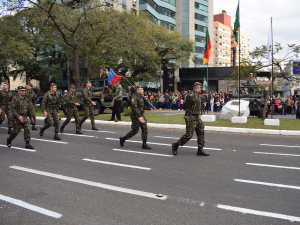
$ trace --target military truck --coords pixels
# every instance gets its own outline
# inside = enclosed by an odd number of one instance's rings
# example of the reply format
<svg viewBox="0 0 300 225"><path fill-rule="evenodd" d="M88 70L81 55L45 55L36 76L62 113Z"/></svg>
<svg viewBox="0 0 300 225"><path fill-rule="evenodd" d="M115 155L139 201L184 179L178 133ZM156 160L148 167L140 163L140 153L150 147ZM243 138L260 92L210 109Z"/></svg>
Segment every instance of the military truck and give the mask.
<svg viewBox="0 0 300 225"><path fill-rule="evenodd" d="M112 109L113 95L115 88L111 89L110 90L107 86L108 79L98 79L96 80L91 80L92 87L91 89L93 94L92 95L92 100L97 104L95 105L94 106L94 114L97 115L104 112L106 108L108 108ZM83 108L83 104L82 106L83 100L83 94L82 92L84 88L85 84L83 84L81 88L76 88L76 92L79 102L81 105L77 107L79 111L84 109ZM126 94L126 90L124 90L122 101L123 107L128 107L128 102ZM66 116L66 108L64 105L63 110L63 111Z"/></svg>
<svg viewBox="0 0 300 225"><path fill-rule="evenodd" d="M240 99L243 100L249 101L249 105L250 115L255 116L259 117L257 118L262 118L263 116L263 111L264 97L266 96L266 92L263 90L259 89L255 82L247 82L242 84L241 83ZM234 94L232 94L232 99L236 100L238 99L238 95L236 89ZM268 117L268 113L266 111L266 117ZM247 95L246 93L246 89L248 93Z"/></svg>

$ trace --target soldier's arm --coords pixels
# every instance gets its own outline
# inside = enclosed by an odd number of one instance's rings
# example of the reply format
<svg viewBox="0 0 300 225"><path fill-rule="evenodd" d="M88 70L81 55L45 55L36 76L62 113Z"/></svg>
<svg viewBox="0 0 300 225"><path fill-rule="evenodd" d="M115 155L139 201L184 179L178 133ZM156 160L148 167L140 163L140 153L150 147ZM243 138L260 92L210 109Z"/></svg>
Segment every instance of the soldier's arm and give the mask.
<svg viewBox="0 0 300 225"><path fill-rule="evenodd" d="M144 102L144 109L146 110L150 110L152 107L147 106L148 101L147 100L143 98Z"/></svg>
<svg viewBox="0 0 300 225"><path fill-rule="evenodd" d="M45 110L45 106L48 100L48 96L49 95L45 94L42 102L42 109L43 113Z"/></svg>
<svg viewBox="0 0 300 225"><path fill-rule="evenodd" d="M91 104L92 102L93 101L89 98L88 93L88 89L84 89L83 92L83 94L84 100L89 101Z"/></svg>
<svg viewBox="0 0 300 225"><path fill-rule="evenodd" d="M30 104L29 105L27 112L27 116L28 115L30 119L34 118L34 112L33 114L34 108L34 106Z"/></svg>
<svg viewBox="0 0 300 225"><path fill-rule="evenodd" d="M18 106L18 102L16 98L15 97L12 99L11 106L11 111L13 118L18 118L19 116L19 114L17 110Z"/></svg>
<svg viewBox="0 0 300 225"><path fill-rule="evenodd" d="M136 98L134 97L132 97L131 102L132 111L134 111L134 112L137 116L138 117L142 117L142 114L138 106L138 103Z"/></svg>

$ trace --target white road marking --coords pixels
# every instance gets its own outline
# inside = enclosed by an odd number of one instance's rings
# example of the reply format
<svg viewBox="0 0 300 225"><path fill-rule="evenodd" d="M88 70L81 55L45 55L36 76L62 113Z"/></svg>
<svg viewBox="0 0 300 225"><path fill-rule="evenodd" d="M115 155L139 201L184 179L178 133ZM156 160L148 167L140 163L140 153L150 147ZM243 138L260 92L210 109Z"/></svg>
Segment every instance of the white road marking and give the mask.
<svg viewBox="0 0 300 225"><path fill-rule="evenodd" d="M64 144L68 144L68 142L64 142L51 140L43 139L31 138L31 140L34 140L46 142L57 143Z"/></svg>
<svg viewBox="0 0 300 225"><path fill-rule="evenodd" d="M104 133L117 133L115 132L109 131L105 131L99 130L99 131L84 129L80 129L83 131L97 132Z"/></svg>
<svg viewBox="0 0 300 225"><path fill-rule="evenodd" d="M284 145L280 145L266 144L259 144L263 146L268 146L281 147L297 148L300 148L300 146L294 146Z"/></svg>
<svg viewBox="0 0 300 225"><path fill-rule="evenodd" d="M6 202L8 202L15 205L25 208L29 210L37 212L51 217L57 218L61 218L62 216L62 215L52 211L36 206L30 204L20 200L15 199L2 195L0 195L0 200L2 200Z"/></svg>
<svg viewBox="0 0 300 225"><path fill-rule="evenodd" d="M180 139L176 137L171 137L159 136L153 136L157 138L171 139ZM189 140L197 141L197 139L191 139Z"/></svg>
<svg viewBox="0 0 300 225"><path fill-rule="evenodd" d="M2 129L9 129L6 127L0 127Z"/></svg>
<svg viewBox="0 0 300 225"><path fill-rule="evenodd" d="M185 115L182 113L183 114L179 113L173 113L171 114L163 114L166 115Z"/></svg>
<svg viewBox="0 0 300 225"><path fill-rule="evenodd" d="M80 134L76 134L64 133L59 133L63 135L75 136L84 137L88 137L95 138L95 136L92 136Z"/></svg>
<svg viewBox="0 0 300 225"><path fill-rule="evenodd" d="M158 143L151 142L147 142L147 144L157 145L168 146L172 146L172 144ZM223 149L213 148L209 148L205 147L202 149L210 150L214 150L219 151ZM142 141L126 140L126 142L141 143L142 143ZM198 149L198 147L192 146L181 146L179 147L188 148L193 148ZM105 138L108 140L115 140L119 141L119 139L113 138Z"/></svg>
<svg viewBox="0 0 300 225"><path fill-rule="evenodd" d="M82 160L98 163L110 165L114 165L117 166L126 167L138 169L147 170L151 170L151 168L137 166L124 164L110 162L106 161L102 161L90 159L86 159L86 158Z"/></svg>
<svg viewBox="0 0 300 225"><path fill-rule="evenodd" d="M36 152L36 150L29 149L16 147L11 146L10 148L15 149L26 151L31 152ZM0 145L0 147L4 147L8 148L8 146L4 145Z"/></svg>
<svg viewBox="0 0 300 225"><path fill-rule="evenodd" d="M246 183L257 184L269 186L279 187L286 188L296 189L300 190L300 187L298 186L287 185L272 183L261 182L257 181L245 180L238 179L234 179L235 181L240 182Z"/></svg>
<svg viewBox="0 0 300 225"><path fill-rule="evenodd" d="M261 152L253 152L256 154L260 154L273 155L288 156L300 156L300 155L295 154L291 154L279 153L275 153Z"/></svg>
<svg viewBox="0 0 300 225"><path fill-rule="evenodd" d="M145 154L150 155L161 156L170 157L174 157L174 155L170 155L155 153L144 152L136 151L129 150L117 149L112 149L115 151L119 151L132 153Z"/></svg>
<svg viewBox="0 0 300 225"><path fill-rule="evenodd" d="M226 205L222 205L220 204L216 206L221 209L229 210L237 212L240 212L245 214L249 214L262 216L274 218L280 219L287 220L294 222L300 222L300 217L296 217L287 215L274 213L262 211L253 210L245 208L235 207Z"/></svg>
<svg viewBox="0 0 300 225"><path fill-rule="evenodd" d="M289 167L283 166L273 165L263 164L249 163L245 163L248 165L260 166L265 167L281 168L287 169L291 169L300 170L300 168L298 167Z"/></svg>
<svg viewBox="0 0 300 225"><path fill-rule="evenodd" d="M81 179L70 177L52 173L45 172L27 168L16 166L10 166L10 168L22 171L31 173L45 176L68 181L83 184L110 190L126 193L130 194L137 195L144 197L155 198L153 199L163 200L167 199L167 194L162 197L157 197L155 193L140 191L132 189L124 188L116 186L100 183Z"/></svg>

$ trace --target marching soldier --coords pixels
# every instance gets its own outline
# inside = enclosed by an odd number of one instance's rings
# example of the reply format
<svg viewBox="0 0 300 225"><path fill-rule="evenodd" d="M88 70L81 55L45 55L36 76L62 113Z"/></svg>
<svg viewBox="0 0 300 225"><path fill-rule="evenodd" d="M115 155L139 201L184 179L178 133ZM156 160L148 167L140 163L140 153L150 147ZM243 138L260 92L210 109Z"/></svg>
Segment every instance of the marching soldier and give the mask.
<svg viewBox="0 0 300 225"><path fill-rule="evenodd" d="M14 96L12 99L11 105L13 120L13 128L12 132L8 138L7 139L7 146L11 148L11 143L14 138L18 135L22 128L24 129L24 139L26 143L25 148L29 149L33 149L34 147L29 144L30 140L30 131L28 115L30 118L32 123L34 123L34 121L35 115L31 112L33 112L33 106L30 101L26 98L25 93L25 87L19 85L18 90L18 96Z"/></svg>
<svg viewBox="0 0 300 225"><path fill-rule="evenodd" d="M59 126L60 122L59 121L59 108L60 102L59 97L56 91L57 90L57 86L54 82L50 84L50 89L44 96L44 98L42 104L42 109L47 122L44 126L45 127L40 128L40 133L39 133L42 138L43 135L45 130L52 126L53 122L52 123L52 118L53 118L55 126L55 131L54 140L60 140L62 139L58 137Z"/></svg>
<svg viewBox="0 0 300 225"><path fill-rule="evenodd" d="M138 86L136 89L136 92L132 95L131 100L131 105L132 111L131 116L132 124L131 129L132 129L128 134L123 137L120 137L120 143L121 147L123 147L126 140L132 137L138 133L139 129L139 127L141 127L142 133L142 138L143 142L142 147L144 149L151 149L147 144L147 137L148 133L147 128L147 122L144 116L144 109L146 108L148 109L147 105L146 107L144 100L145 101L143 97L144 91L142 86Z"/></svg>
<svg viewBox="0 0 300 225"><path fill-rule="evenodd" d="M31 89L33 89L33 85L30 83L29 82L26 86L26 90L27 90L25 95L28 100L31 105L32 103L32 112L31 112L34 116L34 121L35 122L31 123L32 127L32 130L37 130L36 126L35 128L36 120L36 116L34 108L36 100L35 94L33 90Z"/></svg>
<svg viewBox="0 0 300 225"><path fill-rule="evenodd" d="M93 101L92 100L92 96L91 83L92 82L88 81L86 83L86 88L84 88L83 92L84 104L84 108L85 114L83 118L81 120L79 126L81 130L82 123L90 116L90 118L92 126L92 130L100 130L95 127L94 116L94 108L93 106L97 104Z"/></svg>
<svg viewBox="0 0 300 225"><path fill-rule="evenodd" d="M188 142L192 137L195 129L198 139L197 137L198 150L197 155L200 156L209 156L209 154L205 153L203 150L204 145L205 141L204 136L204 125L202 121L199 116L200 113L205 104L205 100L204 96L200 96L201 91L202 87L201 83L197 82L194 83L193 91L189 92L186 98L186 110L185 114L186 130L186 134L181 137L177 142L172 144L172 151L174 155L177 155L177 152L179 145L182 146Z"/></svg>
<svg viewBox="0 0 300 225"><path fill-rule="evenodd" d="M112 111L112 116L110 120L108 121L113 121L115 120L115 116L117 116L117 120L114 122L118 122L121 121L121 113L122 101L123 87L121 86L119 80L118 82L117 80L116 85L115 97L113 98L114 102L113 108Z"/></svg>
<svg viewBox="0 0 300 225"><path fill-rule="evenodd" d="M8 134L11 134L12 128L12 120L11 107L12 93L9 89L9 83L7 82L3 82L3 90L0 91L0 125L1 125L5 118L5 114L7 118L8 130Z"/></svg>
<svg viewBox="0 0 300 225"><path fill-rule="evenodd" d="M73 116L74 116L76 124L76 134L82 134L80 131L79 124L80 122L78 110L76 106L79 106L80 104L78 102L77 96L75 92L76 87L75 85L71 85L70 88L70 92L67 93L65 97L66 103L67 114L67 118L64 122L62 126L60 128L60 132L63 133L65 127L70 121L72 117Z"/></svg>

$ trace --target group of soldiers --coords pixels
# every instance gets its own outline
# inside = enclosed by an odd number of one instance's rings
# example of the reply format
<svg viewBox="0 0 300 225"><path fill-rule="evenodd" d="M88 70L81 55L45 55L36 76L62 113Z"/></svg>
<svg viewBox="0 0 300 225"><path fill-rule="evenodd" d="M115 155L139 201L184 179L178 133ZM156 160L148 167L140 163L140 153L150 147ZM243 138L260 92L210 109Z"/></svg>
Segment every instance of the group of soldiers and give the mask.
<svg viewBox="0 0 300 225"><path fill-rule="evenodd" d="M35 124L36 118L34 109L35 99L32 89L32 84L27 84L26 88L22 86L18 87L18 95L13 97L9 89L9 85L5 82L3 85L3 89L0 93L0 125L6 116L8 121L9 135L7 139L7 146L11 148L11 142L18 134L23 127L24 131L24 139L26 143L25 148L33 149L34 147L29 144L30 140L29 117L32 124L32 129L36 131ZM46 119L46 123L40 129L39 133L42 138L45 130L52 126L54 120L55 128L54 140L62 140L58 135L59 130L62 134L65 127L74 115L76 126L76 133L81 135L81 126L86 119L90 117L92 126L92 130L98 130L95 126L93 106L97 104L92 99L91 81L86 81L86 87L83 91L84 105L85 116L80 121L77 106L80 105L75 92L76 86L71 84L70 90L65 97L67 113L67 118L61 127L59 127L59 108L61 104L59 97L56 91L58 86L54 83L50 84L50 90L44 96L42 104L42 110ZM198 148L197 156L209 156L203 150L205 141L204 136L204 125L199 116L202 109L205 105L205 98L200 95L202 87L201 83L195 81L193 89L188 95L186 99L186 111L184 116L186 124L186 134L181 137L177 142L172 144L172 153L177 156L178 147L184 145L192 138L194 131L196 131ZM124 136L120 138L120 144L122 148L126 141L138 133L140 127L142 131L143 149L151 149L147 144L147 136L148 136L147 121L144 115L144 109L155 109L145 106L144 90L142 86L137 86L131 98L131 105L132 109L131 118L132 122L131 131ZM117 95L114 100L118 100L119 95Z"/></svg>

